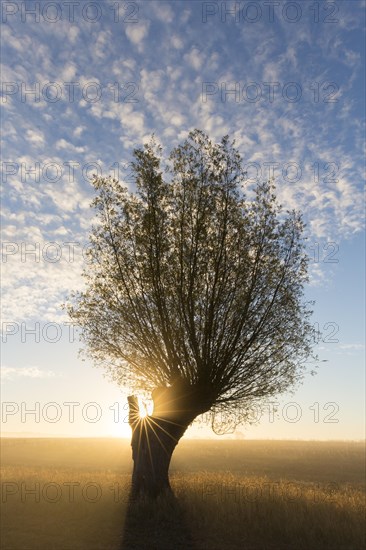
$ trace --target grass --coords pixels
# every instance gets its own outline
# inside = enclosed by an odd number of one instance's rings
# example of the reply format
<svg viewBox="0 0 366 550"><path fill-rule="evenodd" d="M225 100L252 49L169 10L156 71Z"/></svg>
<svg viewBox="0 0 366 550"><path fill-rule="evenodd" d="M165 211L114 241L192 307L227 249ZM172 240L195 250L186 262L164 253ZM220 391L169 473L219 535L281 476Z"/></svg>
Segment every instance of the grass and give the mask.
<svg viewBox="0 0 366 550"><path fill-rule="evenodd" d="M130 502L131 449L128 441L113 439L2 439L2 483L1 548L8 550L61 550L134 549L235 550L360 550L364 548L365 472L364 444L344 442L260 441L211 441L183 440L177 448L171 466L171 483L176 497L160 498L158 502Z"/></svg>

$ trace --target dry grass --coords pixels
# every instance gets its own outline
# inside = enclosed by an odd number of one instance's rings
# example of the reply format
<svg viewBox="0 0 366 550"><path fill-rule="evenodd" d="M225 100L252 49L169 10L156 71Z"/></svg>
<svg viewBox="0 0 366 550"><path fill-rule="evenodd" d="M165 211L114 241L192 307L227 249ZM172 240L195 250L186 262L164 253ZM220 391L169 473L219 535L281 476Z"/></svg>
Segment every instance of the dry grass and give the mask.
<svg viewBox="0 0 366 550"><path fill-rule="evenodd" d="M364 530L365 486L364 481L364 444L358 443L219 441L182 441L177 450L171 468L171 481L177 498L162 498L156 503L145 502L129 503L131 461L129 442L115 440L36 440L6 439L2 442L2 549L27 550L141 549L230 550L360 550L365 547Z"/></svg>

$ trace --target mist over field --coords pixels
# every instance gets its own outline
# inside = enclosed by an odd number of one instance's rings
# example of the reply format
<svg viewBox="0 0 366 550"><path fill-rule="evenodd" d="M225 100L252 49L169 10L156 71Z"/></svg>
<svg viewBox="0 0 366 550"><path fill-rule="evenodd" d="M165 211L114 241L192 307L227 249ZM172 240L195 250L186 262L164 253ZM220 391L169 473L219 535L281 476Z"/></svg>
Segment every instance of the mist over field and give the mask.
<svg viewBox="0 0 366 550"><path fill-rule="evenodd" d="M1 516L2 548L8 550L34 550L38 549L69 550L177 549L196 550L357 550L364 548L365 476L365 448L363 442L346 442L182 440L175 451L171 466L171 482L175 497L153 503L148 500L135 503L129 501L132 463L130 441L115 439L21 439L3 438L1 442L2 460L2 512Z"/></svg>

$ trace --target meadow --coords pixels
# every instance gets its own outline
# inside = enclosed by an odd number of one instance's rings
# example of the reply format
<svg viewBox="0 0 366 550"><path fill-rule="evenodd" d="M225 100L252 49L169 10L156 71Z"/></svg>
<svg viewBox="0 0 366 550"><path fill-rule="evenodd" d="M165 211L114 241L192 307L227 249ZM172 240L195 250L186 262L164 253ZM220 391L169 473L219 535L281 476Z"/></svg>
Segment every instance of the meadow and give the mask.
<svg viewBox="0 0 366 550"><path fill-rule="evenodd" d="M130 442L123 439L40 439L2 438L1 443L2 497L1 508L1 548L5 550L133 550L143 549L158 550L360 550L365 547L365 444L361 442L249 441L243 440L181 440L173 456L170 477L175 496L154 501L133 502L129 497L132 463Z"/></svg>

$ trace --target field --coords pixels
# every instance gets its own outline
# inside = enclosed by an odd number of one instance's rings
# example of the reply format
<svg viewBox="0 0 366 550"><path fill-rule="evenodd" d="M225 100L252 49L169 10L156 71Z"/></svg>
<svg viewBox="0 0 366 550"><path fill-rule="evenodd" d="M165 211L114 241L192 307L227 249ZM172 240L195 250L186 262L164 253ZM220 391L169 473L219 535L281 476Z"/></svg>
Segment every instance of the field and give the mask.
<svg viewBox="0 0 366 550"><path fill-rule="evenodd" d="M130 441L113 439L32 439L2 438L2 476L1 548L5 550L125 550L140 549L161 550L165 549L198 550L360 550L365 547L364 528L365 498L365 445L360 442L246 441L222 440L182 440L174 453L171 468L171 482L175 496L155 503L147 502L134 503L129 500L130 478L132 463Z"/></svg>

